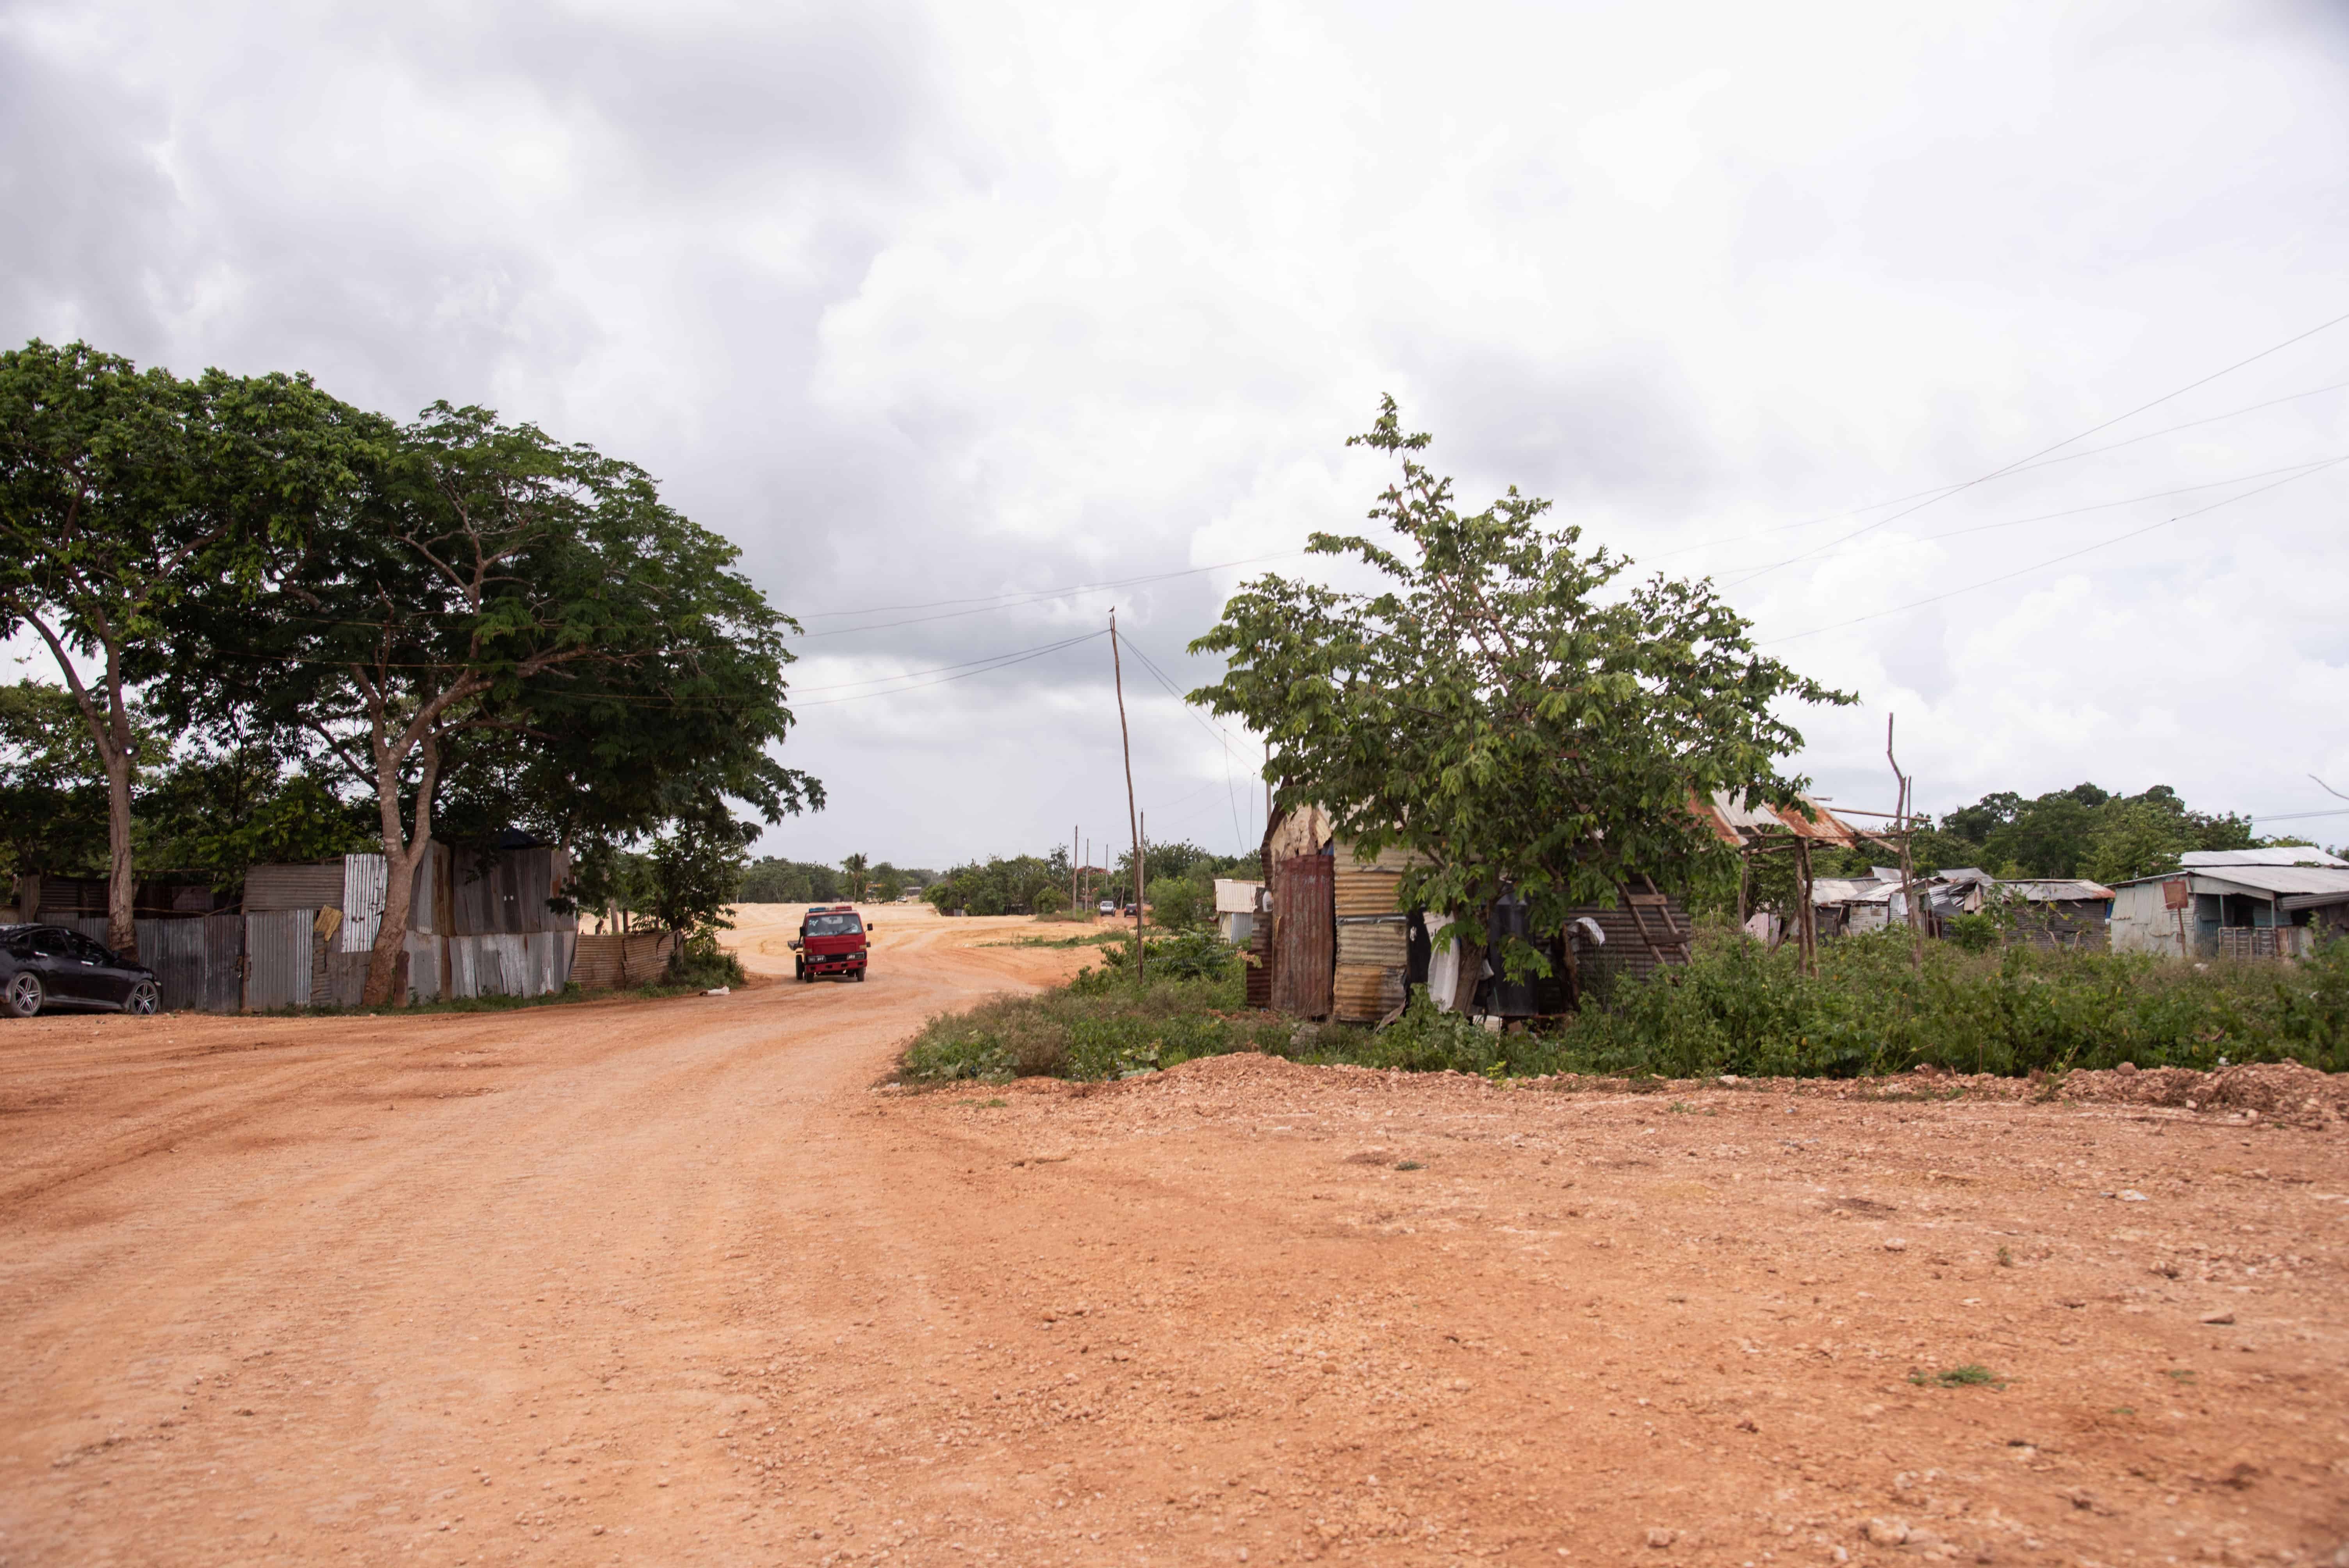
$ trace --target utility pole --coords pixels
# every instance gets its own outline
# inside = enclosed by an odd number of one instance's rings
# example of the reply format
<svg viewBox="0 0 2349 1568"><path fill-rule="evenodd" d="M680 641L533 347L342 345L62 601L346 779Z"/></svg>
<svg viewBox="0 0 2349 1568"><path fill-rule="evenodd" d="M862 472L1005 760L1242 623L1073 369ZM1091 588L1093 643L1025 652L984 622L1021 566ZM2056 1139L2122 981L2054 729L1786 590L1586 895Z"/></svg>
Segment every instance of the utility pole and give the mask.
<svg viewBox="0 0 2349 1568"><path fill-rule="evenodd" d="M1122 686L1122 658L1116 627L1114 608L1110 614L1110 629L1113 658L1113 673L1121 726L1121 735L1129 799L1130 823L1133 850L1136 980L1143 978L1145 957L1142 928L1142 846L1139 813L1135 804L1131 762L1130 738Z"/></svg>
<svg viewBox="0 0 2349 1568"><path fill-rule="evenodd" d="M1888 713L1887 757L1897 779L1896 823L1900 832L1900 866L1909 923L1912 936L1912 970L1920 975L1922 965L1923 923L1919 893L1916 887L1911 841L1913 830L1909 820L1912 780L1899 769L1893 750L1894 717Z"/></svg>
<svg viewBox="0 0 2349 1568"><path fill-rule="evenodd" d="M1080 826L1072 826L1071 858L1071 912L1072 915L1080 913L1081 908L1079 888L1080 862L1078 859L1081 830Z"/></svg>

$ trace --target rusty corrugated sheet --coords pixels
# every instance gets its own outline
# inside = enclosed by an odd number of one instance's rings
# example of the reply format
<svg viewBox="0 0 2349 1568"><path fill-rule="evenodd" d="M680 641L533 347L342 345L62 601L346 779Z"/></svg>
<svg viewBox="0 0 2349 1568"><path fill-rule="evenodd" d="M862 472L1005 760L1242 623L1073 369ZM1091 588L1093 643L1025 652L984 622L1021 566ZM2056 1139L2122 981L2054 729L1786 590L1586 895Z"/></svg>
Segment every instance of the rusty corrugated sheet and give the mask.
<svg viewBox="0 0 2349 1568"><path fill-rule="evenodd" d="M1274 882L1273 939L1278 952L1273 979L1272 1006L1279 1011L1310 1018L1329 1016L1334 951L1334 921L1331 858L1318 854L1294 856L1278 863Z"/></svg>
<svg viewBox="0 0 2349 1568"><path fill-rule="evenodd" d="M1334 910L1339 917L1377 915L1400 913L1399 904L1400 872L1346 867L1341 863L1336 868L1334 888Z"/></svg>
<svg viewBox="0 0 2349 1568"><path fill-rule="evenodd" d="M312 927L316 908L248 913L245 917L246 971L243 1005L247 1011L305 1006L310 1003L314 957Z"/></svg>
<svg viewBox="0 0 2349 1568"><path fill-rule="evenodd" d="M1247 965L1244 985L1244 995L1247 1006L1253 1008L1265 1008L1270 1006L1272 970L1271 919L1268 913L1257 918L1251 934L1247 951L1257 961Z"/></svg>
<svg viewBox="0 0 2349 1568"><path fill-rule="evenodd" d="M1345 1022L1373 1023L1402 1005L1404 999L1404 969L1400 965L1338 964L1333 974L1332 1016Z"/></svg>
<svg viewBox="0 0 2349 1568"><path fill-rule="evenodd" d="M1365 965L1403 967L1408 964L1408 929L1405 916L1350 917L1340 914L1336 933L1336 961L1339 965Z"/></svg>

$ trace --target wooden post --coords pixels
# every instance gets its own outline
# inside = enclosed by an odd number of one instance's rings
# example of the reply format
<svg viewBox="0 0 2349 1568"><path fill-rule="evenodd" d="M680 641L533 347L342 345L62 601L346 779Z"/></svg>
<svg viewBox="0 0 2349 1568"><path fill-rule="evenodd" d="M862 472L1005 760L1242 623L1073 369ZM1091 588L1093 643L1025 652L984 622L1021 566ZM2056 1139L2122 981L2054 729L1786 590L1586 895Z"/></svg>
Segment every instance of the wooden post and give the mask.
<svg viewBox="0 0 2349 1568"><path fill-rule="evenodd" d="M1809 840L1798 835L1794 841L1798 894L1797 935L1799 968L1806 976L1816 976L1816 957L1815 911L1812 897L1813 882Z"/></svg>
<svg viewBox="0 0 2349 1568"><path fill-rule="evenodd" d="M1139 814L1135 803L1131 762L1130 738L1122 686L1122 656L1116 630L1114 608L1109 616L1113 659L1113 672L1121 725L1121 735L1129 799L1129 811L1133 853L1136 980L1143 977L1145 956L1142 926L1142 842Z"/></svg>
<svg viewBox="0 0 2349 1568"><path fill-rule="evenodd" d="M1911 803L1911 780L1899 770L1893 750L1894 716L1888 714L1888 760L1895 774L1897 786L1896 823L1900 831L1900 867L1909 923L1912 936L1912 971L1921 975L1924 928L1920 897L1915 883L1914 861L1911 846L1912 830L1909 818Z"/></svg>
<svg viewBox="0 0 2349 1568"><path fill-rule="evenodd" d="M1079 849L1081 841L1081 826L1072 826L1071 858L1071 913L1072 916L1081 912L1079 890Z"/></svg>

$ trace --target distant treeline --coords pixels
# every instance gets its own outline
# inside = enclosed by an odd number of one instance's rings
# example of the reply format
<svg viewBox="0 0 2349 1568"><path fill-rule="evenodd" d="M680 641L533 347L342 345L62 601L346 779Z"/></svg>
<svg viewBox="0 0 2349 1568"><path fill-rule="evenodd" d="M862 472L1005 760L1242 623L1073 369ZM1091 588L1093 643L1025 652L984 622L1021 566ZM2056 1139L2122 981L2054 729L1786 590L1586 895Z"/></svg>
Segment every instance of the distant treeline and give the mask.
<svg viewBox="0 0 2349 1568"><path fill-rule="evenodd" d="M2086 783L2027 799L2013 792L1996 792L1944 816L1911 841L1916 867L1922 872L1971 865L2002 878L2087 879L2109 884L2174 869L2185 851L2247 848L2261 842L2302 842L2294 840L2263 841L2255 835L2251 819L2235 814L2195 811L2168 785L2157 785L2137 795L2121 795ZM1886 858L1882 846L1864 845L1852 858L1856 872Z"/></svg>
<svg viewBox="0 0 2349 1568"><path fill-rule="evenodd" d="M1067 907L1071 894L1071 862L1066 847L1057 847L1044 856L990 857L955 867L926 887L922 896L943 912L960 910L971 915L1052 913ZM1256 878L1259 861L1255 854L1226 858L1188 841L1148 844L1144 857L1145 895L1158 924L1174 927L1189 926L1213 914L1212 881L1217 877ZM1130 850L1120 855L1115 865L1077 887L1081 895L1130 904L1133 887L1133 855Z"/></svg>
<svg viewBox="0 0 2349 1568"><path fill-rule="evenodd" d="M788 903L856 901L894 902L909 890L926 887L937 880L937 872L925 868L900 868L886 861L868 865L864 856L851 855L838 866L770 857L754 861L743 875L737 902L750 903Z"/></svg>

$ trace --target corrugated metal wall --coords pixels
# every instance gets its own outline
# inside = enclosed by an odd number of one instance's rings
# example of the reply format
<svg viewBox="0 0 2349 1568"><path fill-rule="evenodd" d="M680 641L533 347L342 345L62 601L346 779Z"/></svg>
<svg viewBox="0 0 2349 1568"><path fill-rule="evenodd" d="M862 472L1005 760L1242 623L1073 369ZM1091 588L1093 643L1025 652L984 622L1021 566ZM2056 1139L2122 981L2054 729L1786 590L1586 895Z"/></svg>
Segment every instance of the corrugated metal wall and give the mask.
<svg viewBox="0 0 2349 1568"><path fill-rule="evenodd" d="M206 919L144 921L137 923L140 960L155 972L164 1010L201 1010L206 995Z"/></svg>
<svg viewBox="0 0 2349 1568"><path fill-rule="evenodd" d="M246 874L243 908L247 914L307 910L314 913L321 907L342 907L345 860L338 859L321 862L253 866Z"/></svg>
<svg viewBox="0 0 2349 1568"><path fill-rule="evenodd" d="M354 853L344 856L342 885L338 906L344 913L336 944L342 953L357 954L370 952L379 929L388 892L387 858L379 853Z"/></svg>
<svg viewBox="0 0 2349 1568"><path fill-rule="evenodd" d="M205 971L201 1006L204 1010L223 1013L236 1012L243 1003L245 916L233 913L212 914L196 923L202 927L205 953Z"/></svg>
<svg viewBox="0 0 2349 1568"><path fill-rule="evenodd" d="M249 913L245 917L247 969L243 1005L248 1011L305 1006L310 1004L313 965L313 924L316 908Z"/></svg>
<svg viewBox="0 0 2349 1568"><path fill-rule="evenodd" d="M1272 1006L1279 1011L1306 1017L1326 1017L1330 1012L1334 953L1332 858L1315 854L1292 857L1278 863L1274 879L1273 941L1278 949L1272 987Z"/></svg>
<svg viewBox="0 0 2349 1568"><path fill-rule="evenodd" d="M635 933L578 935L574 940L574 955L568 976L585 991L633 987L655 982L665 970L675 945L674 934L665 932L638 932Z"/></svg>

